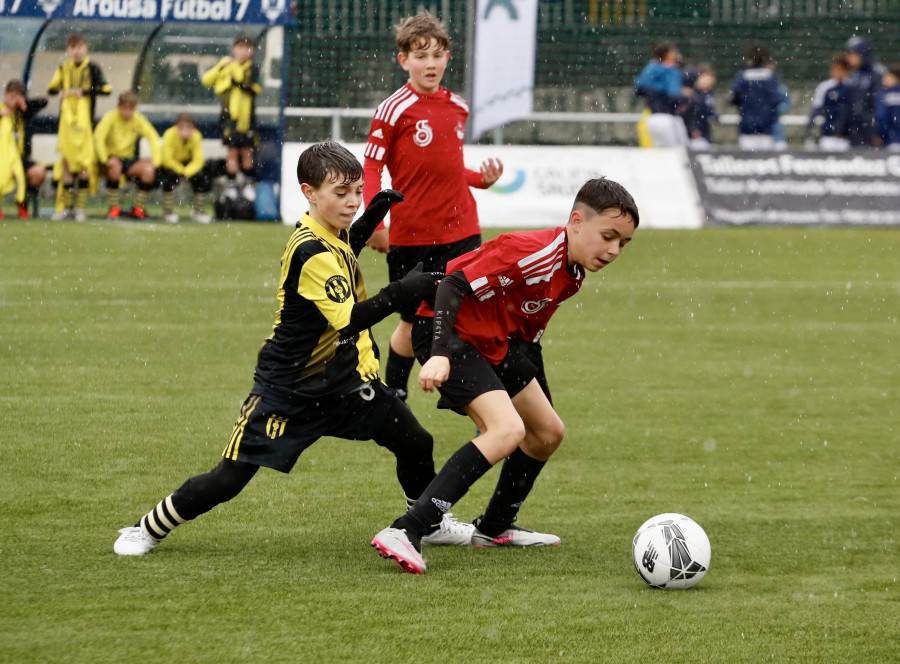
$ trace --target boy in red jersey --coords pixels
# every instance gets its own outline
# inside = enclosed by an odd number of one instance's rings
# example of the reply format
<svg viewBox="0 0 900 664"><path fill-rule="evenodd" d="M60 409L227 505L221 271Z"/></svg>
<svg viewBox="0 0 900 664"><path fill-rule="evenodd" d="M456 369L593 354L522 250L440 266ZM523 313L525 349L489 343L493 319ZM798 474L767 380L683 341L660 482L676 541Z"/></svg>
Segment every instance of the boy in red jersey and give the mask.
<svg viewBox="0 0 900 664"><path fill-rule="evenodd" d="M372 124L365 151L364 172L364 198L367 204L381 188L382 171L387 166L394 188L404 192L405 202L392 208L390 229L377 229L368 243L372 248L387 253L390 280L402 278L416 263L423 262L425 271L443 273L447 261L478 247L481 242L476 205L469 187L488 188L501 176L503 167L499 160L485 160L479 173L466 168L462 157L468 108L465 100L440 85L450 57L448 33L440 21L428 12L406 18L397 28L398 63L410 75L409 81L379 106ZM411 333L416 307L399 310L401 321L391 337L385 376L386 383L405 398L408 380L414 361Z"/></svg>
<svg viewBox="0 0 900 664"><path fill-rule="evenodd" d="M382 556L395 560L406 573L425 573L420 540L487 470L505 458L496 489L483 515L476 520L471 544L478 546L544 546L560 544L558 536L529 531L513 524L542 467L562 441L565 427L552 406L539 341L551 317L561 303L579 291L587 270L594 273L612 262L631 239L639 223L638 209L630 194L618 183L602 178L588 181L579 191L565 227L500 235L476 250L447 263L447 275L439 285L433 310L422 304L412 333L417 356L423 363L418 382L427 393L437 388L441 395L438 406L467 414L482 433L455 452L408 512L374 537L372 544Z"/></svg>

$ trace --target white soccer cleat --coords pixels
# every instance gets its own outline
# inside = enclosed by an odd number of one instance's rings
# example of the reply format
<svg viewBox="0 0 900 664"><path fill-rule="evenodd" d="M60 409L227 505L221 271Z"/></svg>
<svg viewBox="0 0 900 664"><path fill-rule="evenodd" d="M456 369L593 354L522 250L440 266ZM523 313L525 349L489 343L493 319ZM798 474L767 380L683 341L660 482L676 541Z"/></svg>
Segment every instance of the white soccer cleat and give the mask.
<svg viewBox="0 0 900 664"><path fill-rule="evenodd" d="M164 214L164 221L167 223L179 223L179 215L173 212L169 212Z"/></svg>
<svg viewBox="0 0 900 664"><path fill-rule="evenodd" d="M158 540L151 537L139 526L133 526L124 528L119 530L120 535L114 545L114 553L125 556L138 556L148 554L158 544Z"/></svg>
<svg viewBox="0 0 900 664"><path fill-rule="evenodd" d="M251 183L246 183L243 188L241 192L242 196L248 201L253 202L256 200L256 191L255 186Z"/></svg>
<svg viewBox="0 0 900 664"><path fill-rule="evenodd" d="M557 535L539 533L525 529L512 524L507 530L493 537L481 533L476 527L472 535L472 543L476 548L489 547L525 547L554 546L562 544L560 539Z"/></svg>
<svg viewBox="0 0 900 664"><path fill-rule="evenodd" d="M195 209L192 213L191 218L193 222L204 224L209 224L213 218L209 214Z"/></svg>
<svg viewBox="0 0 900 664"><path fill-rule="evenodd" d="M472 543L472 536L475 530L474 524L462 522L453 517L452 513L449 512L444 514L437 530L421 538L422 544L433 545L444 545L467 546Z"/></svg>
<svg viewBox="0 0 900 664"><path fill-rule="evenodd" d="M75 211L74 216L75 220L79 222L83 222L87 220L87 212L83 209L79 209Z"/></svg>
<svg viewBox="0 0 900 664"><path fill-rule="evenodd" d="M373 539L371 544L383 558L394 560L405 572L412 574L424 574L426 570L425 562L420 552L407 535L405 530L392 527L388 527L379 532Z"/></svg>

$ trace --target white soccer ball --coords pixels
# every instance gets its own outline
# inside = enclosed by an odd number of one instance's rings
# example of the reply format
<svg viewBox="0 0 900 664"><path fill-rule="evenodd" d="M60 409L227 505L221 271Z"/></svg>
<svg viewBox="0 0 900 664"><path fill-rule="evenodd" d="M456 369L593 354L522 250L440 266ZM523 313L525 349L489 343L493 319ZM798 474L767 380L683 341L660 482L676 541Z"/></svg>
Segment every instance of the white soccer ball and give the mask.
<svg viewBox="0 0 900 664"><path fill-rule="evenodd" d="M689 517L675 513L664 513L647 520L638 530L633 540L632 552L635 568L643 580L652 587L668 589L687 589L698 583L705 575L709 567L711 558L711 548L709 540L703 528Z"/></svg>

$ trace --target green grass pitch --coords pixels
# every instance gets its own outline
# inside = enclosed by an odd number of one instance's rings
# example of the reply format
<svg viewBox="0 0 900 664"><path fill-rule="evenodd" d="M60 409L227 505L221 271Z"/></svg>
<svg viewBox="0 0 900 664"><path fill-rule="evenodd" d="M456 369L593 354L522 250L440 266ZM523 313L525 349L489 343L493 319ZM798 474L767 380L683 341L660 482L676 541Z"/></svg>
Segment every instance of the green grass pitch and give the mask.
<svg viewBox="0 0 900 664"><path fill-rule="evenodd" d="M619 261L587 280L582 292L560 310L543 339L551 386L568 434L522 511L521 524L561 535L563 546L545 550L426 549L429 573L412 578L375 554L368 541L403 509L389 454L373 444L323 439L304 455L290 476L263 470L239 497L180 529L144 559L119 558L111 551L117 528L131 524L187 478L216 464L251 382L255 354L273 321L278 262L290 229L276 224L193 225L0 221L0 461L0 661L7 662L701 662L900 662L900 557L898 553L900 393L900 231L893 229L708 229L700 231L640 230ZM667 510L685 513L705 527L712 544L712 566L704 581L690 591L657 591L644 586L630 562L630 539L643 520ZM410 405L435 435L438 466L474 433L469 420L434 409L434 397L416 391ZM464 520L478 516L498 475L495 467L453 510ZM387 280L383 257L366 252L361 259L371 292ZM389 319L375 330L383 351L394 323Z"/></svg>

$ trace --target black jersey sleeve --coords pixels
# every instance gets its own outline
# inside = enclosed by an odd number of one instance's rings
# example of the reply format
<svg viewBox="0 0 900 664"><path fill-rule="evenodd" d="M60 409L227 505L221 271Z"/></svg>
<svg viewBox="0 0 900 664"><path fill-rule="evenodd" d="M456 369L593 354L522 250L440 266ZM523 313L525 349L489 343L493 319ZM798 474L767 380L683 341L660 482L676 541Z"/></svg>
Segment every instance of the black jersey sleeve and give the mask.
<svg viewBox="0 0 900 664"><path fill-rule="evenodd" d="M431 355L436 356L453 357L454 349L461 343L455 331L455 320L465 297L473 292L469 283L462 271L457 271L442 280L435 295L434 316L434 328Z"/></svg>

